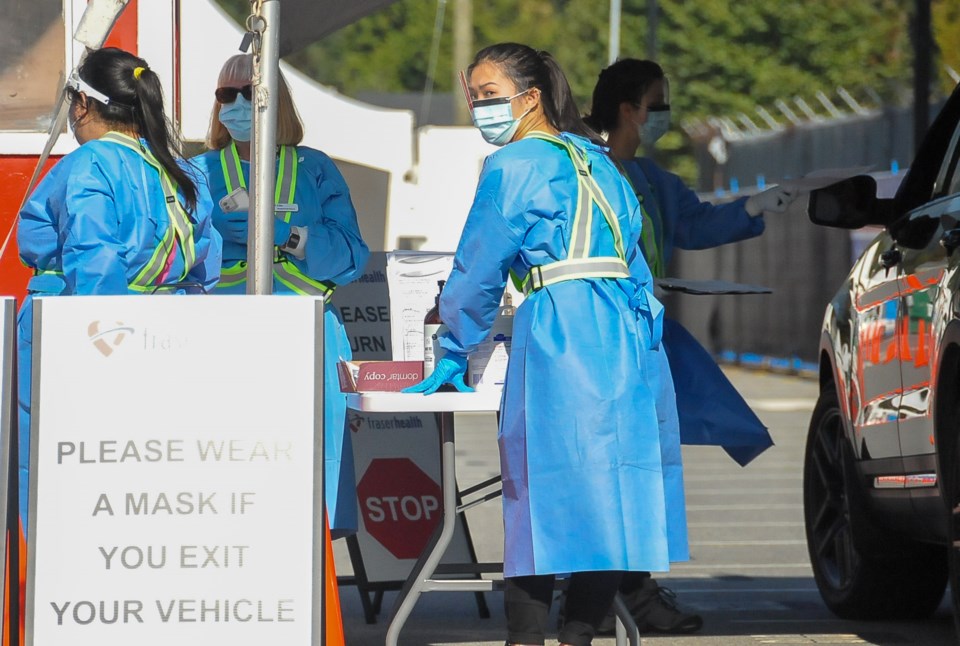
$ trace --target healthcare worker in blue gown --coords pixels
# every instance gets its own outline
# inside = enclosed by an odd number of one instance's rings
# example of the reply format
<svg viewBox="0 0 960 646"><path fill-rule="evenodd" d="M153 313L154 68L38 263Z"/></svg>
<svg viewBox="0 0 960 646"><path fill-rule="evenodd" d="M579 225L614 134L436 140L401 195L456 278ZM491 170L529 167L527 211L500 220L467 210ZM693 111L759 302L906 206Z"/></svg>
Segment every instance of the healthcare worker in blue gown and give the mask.
<svg viewBox="0 0 960 646"><path fill-rule="evenodd" d="M81 147L62 158L37 186L20 212L17 234L20 259L34 271L18 318L20 513L25 532L28 515L32 314L34 297L60 295L113 295L211 291L221 272L221 237L212 226L210 194L202 177L182 158L163 111L161 81L144 60L119 49L107 48L91 52L67 83L70 126Z"/></svg>
<svg viewBox="0 0 960 646"><path fill-rule="evenodd" d="M329 300L337 286L351 282L361 275L370 253L361 235L347 184L332 160L324 152L300 145L304 129L282 74L278 84L278 99L275 243L273 293L316 296L328 300L325 310L325 364L324 368L325 416L325 497L332 536L336 537L356 532L358 520L352 447L346 424L346 398L340 391L337 369L338 360L353 357L343 324ZM214 201L213 222L224 239L222 276L216 294L246 294L248 194L250 168L252 56L240 53L227 59L220 72L207 141L209 151L193 159L207 178ZM283 371L283 359L278 357L278 370Z"/></svg>
<svg viewBox="0 0 960 646"><path fill-rule="evenodd" d="M670 562L656 413L648 376L651 350L658 347L662 307L654 297L652 277L640 250L641 218L637 198L608 155L582 123L564 75L551 54L507 42L480 50L468 71L473 120L487 141L504 147L487 158L440 303L441 317L449 330L439 339L445 351L430 378L408 390L431 393L447 381L462 389L468 354L484 340L495 318L507 280L511 274L527 295L515 315L512 345L501 406L499 442L503 483L505 604L510 644L543 644L555 575L571 573L565 619L558 638L562 644L588 645L612 601L623 571L667 570Z"/></svg>
<svg viewBox="0 0 960 646"><path fill-rule="evenodd" d="M796 195L778 186L719 206L702 201L675 175L660 168L652 159L636 156L640 144L651 146L668 130L670 122L669 85L661 66L651 61L623 58L602 71L595 87L590 114L584 119L588 126L606 134L606 141L640 201L644 222L641 247L655 278L664 277L674 249L705 249L758 236L764 231L764 212L783 212ZM772 444L767 430L719 369L713 359L680 324L667 318L664 323L663 352L650 363L658 385L657 402L665 478L682 484L681 443L722 445L743 466ZM628 573L619 588L640 629L668 633L690 633L701 629L701 617L678 610L670 592L659 587L648 573ZM686 521L683 497L667 501L668 522L679 527ZM612 613L605 626L613 630Z"/></svg>

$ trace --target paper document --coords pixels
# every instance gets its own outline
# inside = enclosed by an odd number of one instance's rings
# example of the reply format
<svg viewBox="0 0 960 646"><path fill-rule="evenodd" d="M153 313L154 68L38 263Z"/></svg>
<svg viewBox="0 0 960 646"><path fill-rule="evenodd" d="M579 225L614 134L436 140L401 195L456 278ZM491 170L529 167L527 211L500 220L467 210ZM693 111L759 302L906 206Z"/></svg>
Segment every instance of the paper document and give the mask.
<svg viewBox="0 0 960 646"><path fill-rule="evenodd" d="M434 304L438 291L438 281L447 279L452 268L453 253L432 253L412 251L394 251L387 254L387 273L391 318L391 337L394 361L422 361L424 357L424 316Z"/></svg>
<svg viewBox="0 0 960 646"><path fill-rule="evenodd" d="M772 293L772 289L767 287L743 284L719 280L695 280L672 278L659 278L654 280L657 287L667 291L674 291L696 295L725 294L767 294Z"/></svg>

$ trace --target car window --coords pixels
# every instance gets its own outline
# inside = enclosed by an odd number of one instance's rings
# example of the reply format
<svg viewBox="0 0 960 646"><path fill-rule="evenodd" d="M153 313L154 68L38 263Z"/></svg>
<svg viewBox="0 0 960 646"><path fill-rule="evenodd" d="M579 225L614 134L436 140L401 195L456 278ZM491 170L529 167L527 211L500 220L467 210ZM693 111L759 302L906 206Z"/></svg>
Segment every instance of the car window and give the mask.
<svg viewBox="0 0 960 646"><path fill-rule="evenodd" d="M955 180L956 182L957 156L960 152L957 148L957 141L960 140L960 123L953 132L953 137L950 141L950 145L940 167L940 171L937 175L937 182L933 188L933 193L935 197L945 195L949 195L955 191L949 190Z"/></svg>
<svg viewBox="0 0 960 646"><path fill-rule="evenodd" d="M947 157L947 152L960 123L960 85L958 85L932 124L918 149L917 154L906 176L897 193L895 211L902 215L930 201L934 196L934 190L944 161Z"/></svg>
<svg viewBox="0 0 960 646"><path fill-rule="evenodd" d="M960 145L959 143L954 152L952 166L949 172L950 181L944 195L952 195L960 193ZM960 129L958 129L958 142L960 142Z"/></svg>

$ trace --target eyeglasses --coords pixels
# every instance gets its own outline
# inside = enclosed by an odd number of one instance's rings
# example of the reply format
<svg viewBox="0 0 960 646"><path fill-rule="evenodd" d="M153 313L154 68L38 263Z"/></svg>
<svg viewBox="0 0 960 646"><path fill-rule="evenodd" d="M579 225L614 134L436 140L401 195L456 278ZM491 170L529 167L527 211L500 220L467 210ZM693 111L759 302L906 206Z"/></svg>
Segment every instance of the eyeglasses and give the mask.
<svg viewBox="0 0 960 646"><path fill-rule="evenodd" d="M89 97L97 100L106 105L110 104L111 100L109 97L93 88L79 77L75 70L68 79L65 85L68 93L77 94L82 93Z"/></svg>
<svg viewBox="0 0 960 646"><path fill-rule="evenodd" d="M251 100L252 94L252 85L248 84L240 88L232 87L220 87L215 90L215 96L217 101L222 104L228 104L233 103L236 99L238 94L242 95L247 101Z"/></svg>

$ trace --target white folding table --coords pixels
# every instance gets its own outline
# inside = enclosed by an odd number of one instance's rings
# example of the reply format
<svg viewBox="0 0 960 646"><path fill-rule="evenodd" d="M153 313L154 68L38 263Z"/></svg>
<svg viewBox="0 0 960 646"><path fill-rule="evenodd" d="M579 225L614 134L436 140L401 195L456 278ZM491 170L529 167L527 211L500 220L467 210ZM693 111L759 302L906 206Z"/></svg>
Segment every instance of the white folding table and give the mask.
<svg viewBox="0 0 960 646"><path fill-rule="evenodd" d="M432 579L454 533L458 512L455 449L454 414L458 412L495 412L500 409L501 391L477 391L468 393L452 392L440 392L429 395L410 393L383 392L347 393L347 406L358 411L374 413L413 413L434 412L440 415L442 519L404 584L394 607L386 638L386 646L397 646L400 632L422 593L432 591L491 591L502 586L502 581L478 578L460 579ZM618 618L616 632L616 646L640 646L639 632L628 610L618 595L614 605Z"/></svg>

